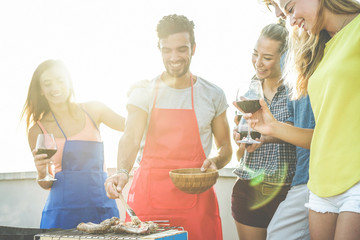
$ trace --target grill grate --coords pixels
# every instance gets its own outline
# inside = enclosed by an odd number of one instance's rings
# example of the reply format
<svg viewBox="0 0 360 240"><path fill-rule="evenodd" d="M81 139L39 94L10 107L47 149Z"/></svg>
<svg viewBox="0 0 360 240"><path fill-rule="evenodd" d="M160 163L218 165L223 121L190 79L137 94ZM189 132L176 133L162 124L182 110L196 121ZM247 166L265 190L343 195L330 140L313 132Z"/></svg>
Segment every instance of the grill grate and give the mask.
<svg viewBox="0 0 360 240"><path fill-rule="evenodd" d="M84 240L89 239L108 240L124 240L122 239L131 240L141 240L146 238L146 236L150 236L157 233L161 233L165 236L171 236L185 230L181 227L160 227L155 233L142 235L137 234L123 233L117 233L95 234L87 233L74 229L62 230L51 232L39 234L34 236L34 240L50 240L54 239L59 240ZM156 238L151 238L154 239Z"/></svg>

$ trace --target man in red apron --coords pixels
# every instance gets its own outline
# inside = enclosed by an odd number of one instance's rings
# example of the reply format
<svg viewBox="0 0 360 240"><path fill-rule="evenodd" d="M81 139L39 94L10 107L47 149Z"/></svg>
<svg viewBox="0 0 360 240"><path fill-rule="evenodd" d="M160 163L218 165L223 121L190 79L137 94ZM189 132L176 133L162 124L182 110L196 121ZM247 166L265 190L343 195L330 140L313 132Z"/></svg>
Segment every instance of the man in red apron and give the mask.
<svg viewBox="0 0 360 240"><path fill-rule="evenodd" d="M194 23L183 16L171 15L163 18L158 25L159 46L166 71L155 79L144 89L135 89L130 97L128 105L128 118L125 131L119 143L118 158L118 174L114 175L107 179L105 185L109 198L117 198L128 181L128 172L132 168L140 146L140 165L135 173L132 185L129 192L128 203L134 210L141 221L154 220L170 220L171 226L181 226L189 233L189 239L196 240L222 239L221 223L217 199L213 187L202 194L187 194L180 191L173 185L169 176L169 171L178 168L209 168L218 169L224 167L230 160L232 152L230 141L230 133L226 115L227 102L222 90L213 84L199 77L193 76L189 69L192 57L195 51L194 29ZM218 149L218 154L211 158L207 158L210 152L213 135ZM117 186L115 191L113 185Z"/></svg>

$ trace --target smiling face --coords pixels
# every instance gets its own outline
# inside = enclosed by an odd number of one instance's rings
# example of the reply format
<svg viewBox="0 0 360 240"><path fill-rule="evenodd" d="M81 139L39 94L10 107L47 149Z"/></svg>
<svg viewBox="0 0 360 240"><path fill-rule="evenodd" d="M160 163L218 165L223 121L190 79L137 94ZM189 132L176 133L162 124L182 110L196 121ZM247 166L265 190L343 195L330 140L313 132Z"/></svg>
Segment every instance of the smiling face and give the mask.
<svg viewBox="0 0 360 240"><path fill-rule="evenodd" d="M260 79L279 79L281 75L280 63L280 59L281 55L279 51L280 46L281 42L264 37L260 37L255 45L254 50L252 56L252 62L254 67L256 71L256 76Z"/></svg>
<svg viewBox="0 0 360 240"><path fill-rule="evenodd" d="M319 5L319 0L276 0L279 6L281 11L289 18L291 26L297 26L304 29L308 34L312 33L317 20L317 16Z"/></svg>
<svg viewBox="0 0 360 240"><path fill-rule="evenodd" d="M195 49L195 45L191 48L190 35L188 32L182 32L169 35L167 38L161 39L159 41L159 46L162 56L163 61L167 74L175 78L179 78L185 75L189 70L191 59L194 53Z"/></svg>
<svg viewBox="0 0 360 240"><path fill-rule="evenodd" d="M70 84L70 80L67 71L60 67L53 66L47 70L42 73L39 79L41 91L41 95L45 97L51 107L52 104L60 104L66 102L70 95L70 91L71 87Z"/></svg>

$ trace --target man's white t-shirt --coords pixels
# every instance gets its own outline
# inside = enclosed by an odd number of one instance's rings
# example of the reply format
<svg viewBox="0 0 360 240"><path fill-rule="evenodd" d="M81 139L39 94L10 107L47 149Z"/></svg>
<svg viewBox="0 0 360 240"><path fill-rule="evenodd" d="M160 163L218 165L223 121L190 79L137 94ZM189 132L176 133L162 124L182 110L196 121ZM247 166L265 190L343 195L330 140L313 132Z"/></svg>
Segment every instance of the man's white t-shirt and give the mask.
<svg viewBox="0 0 360 240"><path fill-rule="evenodd" d="M226 97L222 89L215 85L197 76L197 80L193 86L194 102L194 106L198 124L200 136L203 148L206 155L208 157L211 151L212 145L212 130L211 126L212 120L222 114L229 106L226 100ZM157 108L175 109L192 109L191 100L191 87L183 89L177 89L169 87L160 80L156 105ZM144 148L149 121L155 95L155 81L161 77L159 76L154 79L151 82L146 88L135 88L131 94L128 101L128 105L133 105L147 112L148 114L147 125L145 129L143 138L141 142L140 149L138 156L137 162L140 162L142 155L143 148Z"/></svg>

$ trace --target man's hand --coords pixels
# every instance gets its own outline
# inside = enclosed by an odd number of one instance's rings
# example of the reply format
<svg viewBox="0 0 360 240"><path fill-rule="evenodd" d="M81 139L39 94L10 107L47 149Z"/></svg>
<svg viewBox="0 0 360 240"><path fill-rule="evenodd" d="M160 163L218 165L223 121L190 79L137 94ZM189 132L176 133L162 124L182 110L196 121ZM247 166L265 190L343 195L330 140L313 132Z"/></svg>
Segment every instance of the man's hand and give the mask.
<svg viewBox="0 0 360 240"><path fill-rule="evenodd" d="M124 173L118 173L108 177L104 184L106 192L108 197L112 199L117 199L121 193L127 183L129 179L127 175Z"/></svg>
<svg viewBox="0 0 360 240"><path fill-rule="evenodd" d="M208 168L216 170L218 169L215 163L214 164L214 159L213 161L210 157L210 159L206 159L203 163L202 168L201 166L201 171L203 171L203 172L207 170Z"/></svg>

